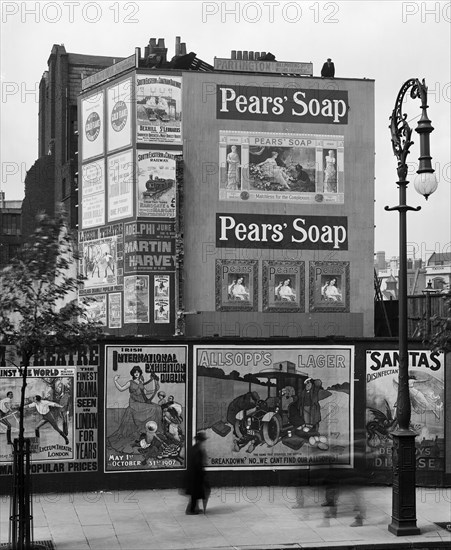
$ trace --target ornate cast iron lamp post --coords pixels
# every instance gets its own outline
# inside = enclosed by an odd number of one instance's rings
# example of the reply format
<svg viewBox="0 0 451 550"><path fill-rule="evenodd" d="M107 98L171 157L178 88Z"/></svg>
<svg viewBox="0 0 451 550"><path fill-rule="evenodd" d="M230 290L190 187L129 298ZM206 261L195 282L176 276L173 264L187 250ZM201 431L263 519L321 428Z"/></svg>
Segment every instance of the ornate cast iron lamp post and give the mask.
<svg viewBox="0 0 451 550"><path fill-rule="evenodd" d="M399 212L399 361L397 411L398 428L393 434L393 482L392 505L392 522L388 527L389 531L398 536L419 534L420 531L416 524L415 449L415 433L410 429L411 407L409 391L408 358L407 293L407 249L406 214L408 210L418 211L422 207L411 207L406 204L406 189L409 182L406 179L408 173L407 158L412 142L410 138L412 131L406 119L407 115L402 113L402 106L405 96L409 89L411 98L420 98L422 113L416 129L420 136L420 148L419 167L414 183L416 190L426 198L437 189L437 183L431 161L429 142L429 134L434 130L427 116L427 89L424 80L411 79L404 83L398 94L393 112L390 118L391 137L393 150L398 162L397 168L399 193L399 205L391 208L386 206L385 210Z"/></svg>

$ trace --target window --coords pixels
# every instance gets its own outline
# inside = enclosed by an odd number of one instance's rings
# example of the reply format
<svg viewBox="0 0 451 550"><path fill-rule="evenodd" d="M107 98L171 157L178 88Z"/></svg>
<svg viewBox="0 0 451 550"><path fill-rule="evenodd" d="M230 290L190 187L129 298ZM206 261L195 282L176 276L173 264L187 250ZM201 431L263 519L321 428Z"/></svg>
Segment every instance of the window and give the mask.
<svg viewBox="0 0 451 550"><path fill-rule="evenodd" d="M433 288L439 290L443 290L445 283L443 278L434 278L433 281Z"/></svg>
<svg viewBox="0 0 451 550"><path fill-rule="evenodd" d="M4 235L21 235L20 226L20 214L12 214L4 213L1 217L1 233Z"/></svg>

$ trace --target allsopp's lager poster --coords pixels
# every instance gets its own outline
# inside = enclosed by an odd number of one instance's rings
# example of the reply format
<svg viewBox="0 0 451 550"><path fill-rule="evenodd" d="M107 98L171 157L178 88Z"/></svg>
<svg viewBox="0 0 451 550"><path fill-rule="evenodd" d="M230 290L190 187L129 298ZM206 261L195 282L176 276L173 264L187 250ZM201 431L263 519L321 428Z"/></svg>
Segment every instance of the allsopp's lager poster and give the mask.
<svg viewBox="0 0 451 550"><path fill-rule="evenodd" d="M353 364L354 350L353 346L286 346L282 347L272 346L251 347L245 346L196 346L194 352L196 377L195 382L195 395L196 417L193 430L205 430L208 436L207 443L208 466L215 469L275 469L330 465L345 467L352 467L353 426L352 421L353 401Z"/></svg>

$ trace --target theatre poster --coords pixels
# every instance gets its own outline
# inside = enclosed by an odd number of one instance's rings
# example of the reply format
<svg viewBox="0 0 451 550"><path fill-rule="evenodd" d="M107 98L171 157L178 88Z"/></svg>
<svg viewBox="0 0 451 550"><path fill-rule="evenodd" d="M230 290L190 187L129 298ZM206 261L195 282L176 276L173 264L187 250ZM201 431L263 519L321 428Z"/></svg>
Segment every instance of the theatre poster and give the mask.
<svg viewBox="0 0 451 550"><path fill-rule="evenodd" d="M24 426L25 430L24 436L30 440L32 473L92 472L97 470L98 450L98 375L99 353L98 346L93 346L89 349L72 352L61 350L57 352L45 351L42 356L33 358L27 370L27 384L25 392ZM0 474L12 474L13 446L7 442L7 433L10 429L11 441L19 437L19 410L21 398L22 378L20 370L17 366L20 362L12 346L0 346L0 400L7 398L10 412L2 416L0 423ZM36 396L41 397L41 403L45 403L49 410L41 415L36 405Z"/></svg>

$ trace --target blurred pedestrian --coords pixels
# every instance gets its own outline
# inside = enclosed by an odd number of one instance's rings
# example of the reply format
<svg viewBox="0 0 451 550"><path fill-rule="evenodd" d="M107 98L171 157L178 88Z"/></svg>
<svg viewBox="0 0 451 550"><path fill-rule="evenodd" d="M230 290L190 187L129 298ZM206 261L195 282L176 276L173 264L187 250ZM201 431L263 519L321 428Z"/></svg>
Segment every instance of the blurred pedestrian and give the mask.
<svg viewBox="0 0 451 550"><path fill-rule="evenodd" d="M196 442L192 449L191 459L188 466L186 481L186 494L191 497L186 510L186 514L191 515L199 514L198 500L202 500L203 504L203 510L205 515L210 492L210 488L205 470L207 457L205 449L205 442L208 436L203 432L198 432L195 438Z"/></svg>

